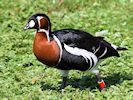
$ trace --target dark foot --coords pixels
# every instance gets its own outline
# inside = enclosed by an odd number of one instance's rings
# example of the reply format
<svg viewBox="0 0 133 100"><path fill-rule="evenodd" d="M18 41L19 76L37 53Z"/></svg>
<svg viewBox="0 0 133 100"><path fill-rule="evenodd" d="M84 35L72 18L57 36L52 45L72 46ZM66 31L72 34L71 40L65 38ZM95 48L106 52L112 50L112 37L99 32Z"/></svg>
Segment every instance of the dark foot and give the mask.
<svg viewBox="0 0 133 100"><path fill-rule="evenodd" d="M67 77L63 77L62 79L62 83L60 87L60 90L64 89L66 86Z"/></svg>
<svg viewBox="0 0 133 100"><path fill-rule="evenodd" d="M99 92L106 91L106 88L100 89L99 87L99 91L101 91Z"/></svg>

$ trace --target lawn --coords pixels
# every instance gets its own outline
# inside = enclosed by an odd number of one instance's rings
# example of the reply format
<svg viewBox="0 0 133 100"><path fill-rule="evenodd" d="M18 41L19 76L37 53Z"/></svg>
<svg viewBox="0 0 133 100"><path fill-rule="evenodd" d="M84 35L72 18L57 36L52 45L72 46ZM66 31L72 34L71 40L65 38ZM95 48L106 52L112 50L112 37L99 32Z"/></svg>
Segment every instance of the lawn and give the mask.
<svg viewBox="0 0 133 100"><path fill-rule="evenodd" d="M59 2L59 0L0 0L0 100L133 100L133 0L64 0L64 2ZM99 65L103 78L106 82L107 86L106 90L101 92L96 88L97 85L95 75L87 72L73 71L75 70L70 71L68 85L63 92L58 91L60 84L61 80L59 71L56 69L48 67L44 65L37 61L32 51L32 46L34 38L34 34L35 30L24 31L23 29L29 17L33 14L38 12L45 13L50 17L52 25L52 30L56 30L66 28L71 28L83 30L90 33L94 35L97 32L104 31L108 31L103 35L107 41L114 43L114 44L128 48L128 51L120 51L121 58L112 57L105 60Z"/></svg>

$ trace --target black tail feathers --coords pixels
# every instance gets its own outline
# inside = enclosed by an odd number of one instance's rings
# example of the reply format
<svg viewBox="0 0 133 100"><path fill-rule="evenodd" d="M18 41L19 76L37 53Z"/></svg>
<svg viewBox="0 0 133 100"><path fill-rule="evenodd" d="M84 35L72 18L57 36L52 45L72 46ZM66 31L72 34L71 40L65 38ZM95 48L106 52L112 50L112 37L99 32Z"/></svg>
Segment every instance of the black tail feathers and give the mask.
<svg viewBox="0 0 133 100"><path fill-rule="evenodd" d="M116 51L117 50L119 51L122 50L129 50L127 48L123 47L117 47Z"/></svg>

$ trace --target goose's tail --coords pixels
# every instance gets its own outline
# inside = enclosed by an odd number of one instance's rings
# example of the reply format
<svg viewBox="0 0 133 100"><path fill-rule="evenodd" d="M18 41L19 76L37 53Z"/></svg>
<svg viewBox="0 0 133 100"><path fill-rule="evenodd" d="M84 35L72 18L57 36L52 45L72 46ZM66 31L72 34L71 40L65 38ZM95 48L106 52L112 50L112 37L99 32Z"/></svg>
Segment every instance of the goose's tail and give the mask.
<svg viewBox="0 0 133 100"><path fill-rule="evenodd" d="M110 45L115 49L119 51L124 50L128 50L128 49L124 47L120 47L113 44Z"/></svg>
<svg viewBox="0 0 133 100"><path fill-rule="evenodd" d="M122 50L129 50L127 48L123 47L117 47L116 51L117 50L119 51Z"/></svg>

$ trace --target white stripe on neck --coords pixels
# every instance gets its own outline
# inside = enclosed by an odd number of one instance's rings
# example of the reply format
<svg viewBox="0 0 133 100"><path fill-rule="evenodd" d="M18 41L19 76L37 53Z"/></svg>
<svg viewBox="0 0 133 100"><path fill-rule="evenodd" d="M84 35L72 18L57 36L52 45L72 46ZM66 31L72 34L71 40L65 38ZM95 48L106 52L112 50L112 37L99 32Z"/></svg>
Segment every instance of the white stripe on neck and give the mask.
<svg viewBox="0 0 133 100"><path fill-rule="evenodd" d="M60 63L62 56L62 47L61 43L58 38L54 35L53 36L53 37L57 43L60 49L60 55L57 65Z"/></svg>
<svg viewBox="0 0 133 100"><path fill-rule="evenodd" d="M41 24L40 26L40 20L44 17L40 16L37 16L37 20L40 28Z"/></svg>
<svg viewBox="0 0 133 100"><path fill-rule="evenodd" d="M46 34L48 42L50 42L49 33L49 31L44 29L39 29L38 32L44 32Z"/></svg>

